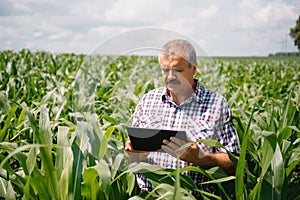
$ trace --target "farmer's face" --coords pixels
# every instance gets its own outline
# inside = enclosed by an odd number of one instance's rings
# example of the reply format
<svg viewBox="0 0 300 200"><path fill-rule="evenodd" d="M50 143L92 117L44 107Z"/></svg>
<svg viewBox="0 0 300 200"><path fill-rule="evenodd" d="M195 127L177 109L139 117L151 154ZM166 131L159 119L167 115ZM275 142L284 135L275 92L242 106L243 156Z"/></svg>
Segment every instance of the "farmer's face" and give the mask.
<svg viewBox="0 0 300 200"><path fill-rule="evenodd" d="M188 62L184 57L179 54L180 55L172 55L167 57L162 54L159 59L162 71L163 80L168 90L176 95L181 95L192 89L194 82L194 76L196 72L196 67Z"/></svg>

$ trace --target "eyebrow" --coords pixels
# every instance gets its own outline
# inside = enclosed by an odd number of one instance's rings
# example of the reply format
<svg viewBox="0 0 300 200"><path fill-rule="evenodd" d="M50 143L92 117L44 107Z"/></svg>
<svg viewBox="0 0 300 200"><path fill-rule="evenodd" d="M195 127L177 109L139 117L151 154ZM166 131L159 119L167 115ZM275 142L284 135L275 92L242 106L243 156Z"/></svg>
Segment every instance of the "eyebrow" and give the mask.
<svg viewBox="0 0 300 200"><path fill-rule="evenodd" d="M171 67L173 68L165 66L161 66L162 69L174 69L175 70L182 69L184 68L180 66L176 67Z"/></svg>

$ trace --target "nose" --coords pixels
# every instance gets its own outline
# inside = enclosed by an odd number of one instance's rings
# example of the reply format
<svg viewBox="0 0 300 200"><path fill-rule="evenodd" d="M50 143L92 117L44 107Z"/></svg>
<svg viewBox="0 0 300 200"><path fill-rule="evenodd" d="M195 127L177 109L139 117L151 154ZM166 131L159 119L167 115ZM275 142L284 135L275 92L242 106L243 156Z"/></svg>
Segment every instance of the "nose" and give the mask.
<svg viewBox="0 0 300 200"><path fill-rule="evenodd" d="M169 70L168 77L169 81L170 80L176 79L176 75L174 70Z"/></svg>

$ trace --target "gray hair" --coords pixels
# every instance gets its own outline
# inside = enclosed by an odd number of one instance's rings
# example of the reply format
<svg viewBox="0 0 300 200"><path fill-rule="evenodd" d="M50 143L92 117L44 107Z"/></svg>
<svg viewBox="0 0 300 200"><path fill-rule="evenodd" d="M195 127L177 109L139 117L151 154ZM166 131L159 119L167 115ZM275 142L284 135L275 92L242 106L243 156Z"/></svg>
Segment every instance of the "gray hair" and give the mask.
<svg viewBox="0 0 300 200"><path fill-rule="evenodd" d="M196 64L197 60L196 56L196 52L193 46L189 41L182 39L175 39L166 43L162 48L162 50L159 56L159 57L162 56L166 57L166 58L172 55L175 55L179 53L182 53L184 57L189 63L190 66Z"/></svg>

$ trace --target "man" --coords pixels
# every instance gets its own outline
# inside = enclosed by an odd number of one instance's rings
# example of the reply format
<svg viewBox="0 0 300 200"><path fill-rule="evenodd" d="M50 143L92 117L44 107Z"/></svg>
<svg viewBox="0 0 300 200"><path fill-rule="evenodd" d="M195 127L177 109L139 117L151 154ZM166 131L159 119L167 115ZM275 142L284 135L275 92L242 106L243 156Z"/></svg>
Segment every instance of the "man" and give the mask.
<svg viewBox="0 0 300 200"><path fill-rule="evenodd" d="M180 39L170 41L164 45L159 56L159 62L161 66L163 80L166 87L155 89L146 94L139 102L136 108L133 120L133 126L139 127L158 128L181 130L185 130L190 141L195 141L202 139L216 139L229 151L235 153L239 152L238 140L233 122L231 120L232 115L229 106L224 97L217 93L203 87L194 77L197 65L195 48L188 41ZM176 168L177 158L180 158L180 167L193 166L197 166L203 169L207 169L218 166L222 168L227 174L231 175L235 174L235 167L225 151L216 147L209 147L199 142L193 144L181 152L175 151L180 147L187 143L174 137L169 140L164 140L164 145L162 145L163 152L145 152L134 150L130 141L126 142L125 149L129 161L144 161L167 168ZM217 189L210 185L198 185L207 179L203 175L195 172L186 172L185 174L191 177L200 189L213 193ZM149 181L142 175L138 173L137 178L139 186L142 190L149 191L153 189Z"/></svg>

